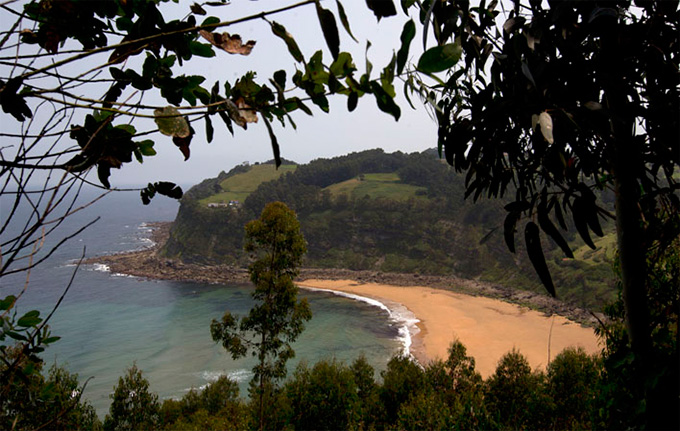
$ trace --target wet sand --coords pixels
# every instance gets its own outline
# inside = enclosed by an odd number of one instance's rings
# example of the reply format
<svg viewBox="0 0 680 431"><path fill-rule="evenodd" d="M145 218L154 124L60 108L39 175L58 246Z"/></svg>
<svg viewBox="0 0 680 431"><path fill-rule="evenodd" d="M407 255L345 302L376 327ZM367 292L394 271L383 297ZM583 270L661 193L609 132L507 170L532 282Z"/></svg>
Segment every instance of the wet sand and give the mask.
<svg viewBox="0 0 680 431"><path fill-rule="evenodd" d="M390 301L401 304L410 310L420 321L418 325L419 331L413 339L412 354L422 363L437 359L445 359L450 342L457 338L467 347L468 355L475 357L477 370L486 378L493 373L501 356L514 348L526 356L532 368L545 368L551 358L568 346L579 346L589 353L600 352L600 347L592 328L583 326L558 315L551 316L528 308L494 299L478 296L472 296L424 286L395 286L372 283L361 283L351 280L335 280L307 279L296 283L301 287L307 287L345 292L378 300L389 306Z"/></svg>

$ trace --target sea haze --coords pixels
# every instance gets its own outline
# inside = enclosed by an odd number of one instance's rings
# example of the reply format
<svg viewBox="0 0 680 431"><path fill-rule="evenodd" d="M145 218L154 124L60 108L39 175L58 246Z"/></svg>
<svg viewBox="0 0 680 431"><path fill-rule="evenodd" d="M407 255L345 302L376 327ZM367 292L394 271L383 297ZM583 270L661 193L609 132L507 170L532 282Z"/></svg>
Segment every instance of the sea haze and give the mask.
<svg viewBox="0 0 680 431"><path fill-rule="evenodd" d="M245 396L254 360L250 357L235 361L210 338L209 326L212 319L219 319L226 310L238 315L244 315L253 304L249 285L211 285L196 283L148 280L110 273L102 265L83 265L78 271L74 283L50 323L53 333L63 338L44 352L47 369L54 362L79 375L81 383L90 378L84 395L96 408L102 418L110 405L109 395L126 368L136 362L160 398L180 397L193 387L198 389L224 373L240 382L241 394ZM18 306L19 313L38 308L44 316L49 313L66 286L84 249L88 257L137 249L150 246L148 222L173 220L179 204L169 199L159 196L148 206L142 206L138 193L119 193L109 195L89 208L69 218L48 242L47 246L97 217L101 219L77 237L67 242L45 262L31 273L28 287ZM348 363L363 354L378 372L384 369L389 358L403 348L403 322L375 304L357 301L329 293L301 290L301 295L309 300L314 316L294 347L298 356L291 363L291 369L302 359L311 364L321 359L333 357ZM2 278L0 297L20 291L24 284L25 275ZM3 208L7 208L7 201L2 201Z"/></svg>

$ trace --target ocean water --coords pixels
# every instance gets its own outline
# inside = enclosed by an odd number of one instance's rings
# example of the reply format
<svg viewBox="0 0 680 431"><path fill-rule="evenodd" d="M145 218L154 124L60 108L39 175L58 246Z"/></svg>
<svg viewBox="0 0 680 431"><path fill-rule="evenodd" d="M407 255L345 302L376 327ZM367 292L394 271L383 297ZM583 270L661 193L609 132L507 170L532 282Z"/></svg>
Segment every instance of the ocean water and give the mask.
<svg viewBox="0 0 680 431"><path fill-rule="evenodd" d="M180 397L192 388L199 388L225 373L240 383L242 397L246 395L254 360L250 357L234 361L223 348L212 341L209 330L211 320L220 318L226 310L239 315L245 315L253 304L249 285L221 285L151 280L113 274L100 265L86 265L76 268L75 263L83 253L89 257L137 249L150 246L148 222L173 220L179 204L159 196L148 206L142 206L137 193L115 193L69 218L47 242L45 248L99 216L99 221L77 237L67 242L45 262L31 272L28 285L25 274L0 278L0 297L16 293L27 287L18 304L19 314L34 308L46 316L60 297L76 269L74 282L50 322L53 334L63 338L43 352L48 367L55 362L78 374L81 382L89 379L84 395L95 407L102 418L107 413L114 386L127 367L136 363L161 399ZM302 359L311 364L319 360L333 358L349 363L363 354L379 373L392 355L409 348L410 341L409 326L413 328L413 316L402 310L362 298L322 291L301 290L300 295L309 299L314 316L294 346L296 357L290 364L290 370ZM3 218L7 215L8 201L0 201Z"/></svg>

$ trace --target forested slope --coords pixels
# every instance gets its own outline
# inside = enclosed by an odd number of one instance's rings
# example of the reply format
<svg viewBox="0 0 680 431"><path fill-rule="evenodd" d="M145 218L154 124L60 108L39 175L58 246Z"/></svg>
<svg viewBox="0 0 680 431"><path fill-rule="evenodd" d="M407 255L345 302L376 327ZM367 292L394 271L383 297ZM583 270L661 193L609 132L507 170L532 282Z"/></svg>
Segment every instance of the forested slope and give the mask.
<svg viewBox="0 0 680 431"><path fill-rule="evenodd" d="M244 223L257 217L266 203L277 200L282 201L297 212L308 247L305 266L317 267L449 275L486 280L520 288L543 291L522 246L523 241L518 238L516 255L507 251L502 234L504 214L502 202L481 198L476 202L464 198L464 176L440 161L435 150L411 154L395 153L387 154L380 150L371 150L331 159L319 159L302 166L284 161L284 173L273 180L252 184L262 178L262 169L275 169L273 165L237 166L229 172L204 181L186 192L168 241L163 250L165 256L195 263L226 263L242 265L248 260L242 249ZM543 238L543 244L560 296L584 306L597 308L613 295L612 249L604 238L602 249L581 253L579 260L565 259L549 238ZM237 204L215 206L217 196L235 196L228 184L245 184L255 190ZM572 229L567 234L570 240L577 241Z"/></svg>

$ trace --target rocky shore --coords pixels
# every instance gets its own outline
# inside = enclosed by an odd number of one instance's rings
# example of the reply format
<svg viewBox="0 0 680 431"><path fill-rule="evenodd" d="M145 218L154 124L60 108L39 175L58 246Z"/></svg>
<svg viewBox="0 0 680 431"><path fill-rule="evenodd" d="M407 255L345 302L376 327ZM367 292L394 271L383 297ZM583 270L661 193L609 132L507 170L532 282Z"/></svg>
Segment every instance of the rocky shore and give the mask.
<svg viewBox="0 0 680 431"><path fill-rule="evenodd" d="M519 290L475 280L462 279L454 276L442 276L396 273L386 273L374 271L355 271L343 269L301 268L299 280L315 279L338 280L354 280L358 283L372 283L399 286L423 286L447 290L474 296L484 296L528 307L550 315L556 314L585 325L594 326L598 321L589 311L535 292ZM188 264L180 261L159 256L158 251L160 247L168 238L171 222L148 224L152 229L151 238L154 245L146 249L113 255L101 256L88 259L86 263L92 264L96 263L106 265L112 273L120 273L144 278L221 284L230 283L248 283L248 275L246 269L228 265L214 265Z"/></svg>

